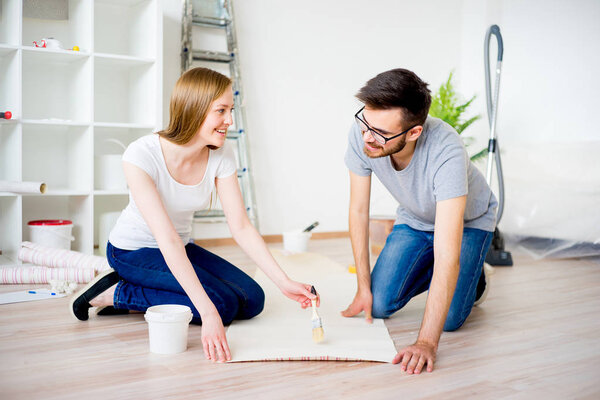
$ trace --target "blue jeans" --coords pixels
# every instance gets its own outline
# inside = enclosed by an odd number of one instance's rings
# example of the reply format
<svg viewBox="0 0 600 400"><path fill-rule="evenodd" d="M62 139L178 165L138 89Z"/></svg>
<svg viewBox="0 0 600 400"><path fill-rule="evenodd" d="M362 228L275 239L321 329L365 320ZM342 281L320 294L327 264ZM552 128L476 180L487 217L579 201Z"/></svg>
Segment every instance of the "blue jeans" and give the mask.
<svg viewBox="0 0 600 400"><path fill-rule="evenodd" d="M373 295L372 316L378 318L387 318L407 304L411 298L429 289L432 276L434 259L433 244L434 233L412 229L407 225L403 224L394 226L393 230L388 237L385 245L373 269L371 279L371 288ZM482 273L482 266L493 236L492 232L471 228L464 228L460 256L460 270L454 294L444 326L444 331L453 331L461 327L470 313L475 300L477 284Z"/></svg>
<svg viewBox="0 0 600 400"><path fill-rule="evenodd" d="M110 266L117 271L121 279L116 287L114 297L114 308L144 311L151 306L163 304L177 304L189 306L193 313L192 323L201 324L200 315L185 292L168 267L159 249L155 248L143 248L136 250L125 250L117 248L108 242L106 253ZM204 289L218 311L224 324L229 324L235 319L248 319L257 315L263 310L265 297L262 288L250 277L238 268L216 255L192 243L188 243L185 248L188 257Z"/></svg>

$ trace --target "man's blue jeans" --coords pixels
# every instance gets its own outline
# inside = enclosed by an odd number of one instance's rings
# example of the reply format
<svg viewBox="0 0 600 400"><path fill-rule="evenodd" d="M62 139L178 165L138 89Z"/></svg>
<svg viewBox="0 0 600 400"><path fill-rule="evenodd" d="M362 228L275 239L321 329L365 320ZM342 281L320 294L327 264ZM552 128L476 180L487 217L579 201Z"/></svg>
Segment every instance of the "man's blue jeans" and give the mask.
<svg viewBox="0 0 600 400"><path fill-rule="evenodd" d="M122 250L108 243L107 248L107 256L110 266L117 271L121 279L117 285L114 296L114 306L118 309L145 311L148 307L163 304L179 304L189 306L193 313L192 323L201 324L200 315L185 292L168 267L159 249L155 248L143 248L136 250ZM185 248L188 257L204 289L218 311L224 324L229 324L235 319L249 319L259 314L263 309L265 296L261 287L250 277L233 265L216 255L192 243L188 243Z"/></svg>
<svg viewBox="0 0 600 400"><path fill-rule="evenodd" d="M387 318L407 304L411 298L429 289L433 271L434 258L433 243L434 233L412 229L407 224L395 225L373 269L371 279L371 288L373 295L372 316L378 318ZM482 266L493 236L492 232L471 228L464 228L460 256L460 271L455 291L444 326L444 331L453 331L461 327L471 311L475 300L477 284L482 273Z"/></svg>

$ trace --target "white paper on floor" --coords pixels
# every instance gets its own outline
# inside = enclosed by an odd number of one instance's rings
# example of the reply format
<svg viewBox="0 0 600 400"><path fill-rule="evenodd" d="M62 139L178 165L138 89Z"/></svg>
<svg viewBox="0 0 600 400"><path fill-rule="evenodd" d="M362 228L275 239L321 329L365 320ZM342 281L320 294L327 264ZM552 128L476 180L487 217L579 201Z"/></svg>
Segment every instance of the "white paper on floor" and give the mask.
<svg viewBox="0 0 600 400"><path fill-rule="evenodd" d="M266 298L264 311L253 319L233 322L227 331L228 342L232 356L232 362L245 361L286 360L315 360L368 361L391 362L397 352L382 319L375 319L373 324L367 324L362 315L352 318L343 318L340 314L351 302L356 292L356 275L350 273L340 265L321 255L309 253L287 255L278 251L273 251L273 255L291 279L314 285L322 299L318 311L323 321L324 341L320 343L313 343L312 338L311 312L310 308L304 310L295 302L284 296L277 287L262 271L258 270L255 279L265 291Z"/></svg>
<svg viewBox="0 0 600 400"><path fill-rule="evenodd" d="M0 294L0 304L5 304L30 301L64 297L66 296L66 294L62 294L51 291L47 289L34 289L22 291L3 293Z"/></svg>

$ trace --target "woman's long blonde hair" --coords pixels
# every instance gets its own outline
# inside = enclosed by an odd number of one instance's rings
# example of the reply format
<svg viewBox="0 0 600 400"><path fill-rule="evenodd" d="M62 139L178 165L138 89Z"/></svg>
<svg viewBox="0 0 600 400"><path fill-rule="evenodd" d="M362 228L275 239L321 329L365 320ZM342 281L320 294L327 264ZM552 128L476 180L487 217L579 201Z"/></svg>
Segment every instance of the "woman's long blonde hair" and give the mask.
<svg viewBox="0 0 600 400"><path fill-rule="evenodd" d="M223 94L232 84L231 79L211 69L199 67L188 70L178 79L172 93L170 101L170 120L167 129L157 132L160 136L176 144L182 145L188 143L199 130L207 115L211 104Z"/></svg>

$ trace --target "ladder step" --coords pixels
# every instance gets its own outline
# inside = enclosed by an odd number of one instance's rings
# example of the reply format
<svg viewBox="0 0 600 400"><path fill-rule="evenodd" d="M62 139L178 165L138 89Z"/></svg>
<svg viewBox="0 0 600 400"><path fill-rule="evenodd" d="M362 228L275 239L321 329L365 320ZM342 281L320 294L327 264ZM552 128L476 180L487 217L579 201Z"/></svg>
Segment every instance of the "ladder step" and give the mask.
<svg viewBox="0 0 600 400"><path fill-rule="evenodd" d="M227 133L227 139L239 139L241 136L243 132L243 130L239 129L241 130L229 130Z"/></svg>
<svg viewBox="0 0 600 400"><path fill-rule="evenodd" d="M194 219L201 219L208 218L223 217L225 216L223 210L215 209L213 210L207 210L199 211L194 214Z"/></svg>
<svg viewBox="0 0 600 400"><path fill-rule="evenodd" d="M208 211L199 211L194 214L194 220L201 222L218 223L222 222L226 222L226 218L222 210L212 210ZM248 215L249 219L253 221L256 220L256 216L252 215Z"/></svg>
<svg viewBox="0 0 600 400"><path fill-rule="evenodd" d="M199 50L192 50L192 56L193 60L204 61L208 61L228 63L233 60L233 53L218 52Z"/></svg>
<svg viewBox="0 0 600 400"><path fill-rule="evenodd" d="M192 20L192 24L196 26L215 28L225 28L230 22L230 20L223 18L206 17L200 16L194 16Z"/></svg>

